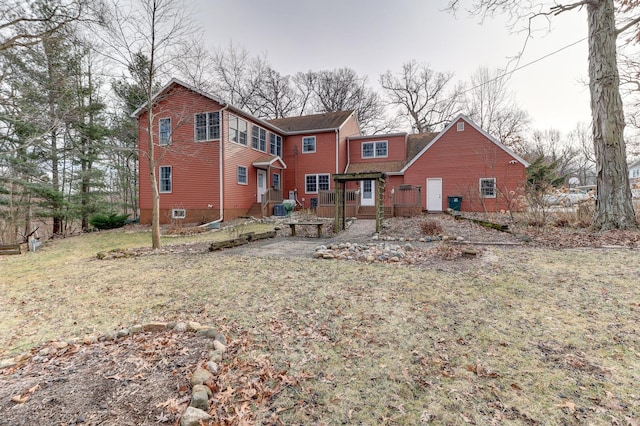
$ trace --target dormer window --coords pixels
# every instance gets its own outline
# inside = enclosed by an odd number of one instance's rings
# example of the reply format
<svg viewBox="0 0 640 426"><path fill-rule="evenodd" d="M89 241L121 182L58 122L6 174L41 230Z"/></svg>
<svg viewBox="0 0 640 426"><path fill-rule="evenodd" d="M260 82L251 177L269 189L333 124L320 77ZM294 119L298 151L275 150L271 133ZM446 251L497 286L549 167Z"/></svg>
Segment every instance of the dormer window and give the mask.
<svg viewBox="0 0 640 426"><path fill-rule="evenodd" d="M378 141L374 142L362 142L362 158L373 158L388 157L388 145L387 141Z"/></svg>

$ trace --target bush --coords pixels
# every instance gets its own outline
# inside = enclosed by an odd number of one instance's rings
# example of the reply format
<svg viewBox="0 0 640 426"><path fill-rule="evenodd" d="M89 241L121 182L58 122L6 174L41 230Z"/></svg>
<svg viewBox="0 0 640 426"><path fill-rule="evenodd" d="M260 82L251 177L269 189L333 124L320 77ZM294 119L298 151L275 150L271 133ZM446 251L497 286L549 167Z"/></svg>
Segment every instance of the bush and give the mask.
<svg viewBox="0 0 640 426"><path fill-rule="evenodd" d="M90 218L89 223L94 227L98 229L113 229L118 228L124 226L129 216L128 214L124 214L120 215L115 213L108 214L104 214L100 213L95 215Z"/></svg>
<svg viewBox="0 0 640 426"><path fill-rule="evenodd" d="M420 224L420 226L422 231L424 235L431 236L437 236L442 234L443 230L441 226L436 222L432 221L425 221Z"/></svg>

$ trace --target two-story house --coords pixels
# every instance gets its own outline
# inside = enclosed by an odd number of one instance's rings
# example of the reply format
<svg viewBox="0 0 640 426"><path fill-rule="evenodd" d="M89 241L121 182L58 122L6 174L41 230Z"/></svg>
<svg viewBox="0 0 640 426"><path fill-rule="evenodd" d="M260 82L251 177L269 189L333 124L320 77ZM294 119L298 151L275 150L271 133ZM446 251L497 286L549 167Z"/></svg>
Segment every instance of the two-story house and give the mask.
<svg viewBox="0 0 640 426"><path fill-rule="evenodd" d="M497 141L464 116L457 117L442 132L411 135L404 133L362 136L353 110L264 121L216 97L174 79L158 92L154 98L151 132L154 138L156 171L160 195L161 223L180 220L190 223L228 220L247 215L272 215L273 205L285 198L294 199L299 207L316 208L320 195L334 191L333 174L381 171L386 175L384 204L391 205L402 188L419 188L418 211L441 211L447 209L447 196L462 196L462 210L495 210L513 208L515 197L524 181L526 162ZM140 167L140 222L150 224L152 204L148 149L147 105L143 105L132 115L138 119ZM376 181L364 180L348 186L360 206L373 206Z"/></svg>

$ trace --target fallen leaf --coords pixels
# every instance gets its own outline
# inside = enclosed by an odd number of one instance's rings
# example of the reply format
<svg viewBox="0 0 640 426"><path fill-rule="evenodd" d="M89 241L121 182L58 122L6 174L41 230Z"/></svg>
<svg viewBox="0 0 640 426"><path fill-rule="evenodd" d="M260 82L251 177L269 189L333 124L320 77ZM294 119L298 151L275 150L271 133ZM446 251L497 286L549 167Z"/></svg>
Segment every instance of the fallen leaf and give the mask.
<svg viewBox="0 0 640 426"><path fill-rule="evenodd" d="M510 386L514 389L519 391L523 390L522 389L518 384L514 383L513 382Z"/></svg>
<svg viewBox="0 0 640 426"><path fill-rule="evenodd" d="M29 396L17 395L11 398L12 403L13 402L15 402L19 404L22 404L29 400Z"/></svg>

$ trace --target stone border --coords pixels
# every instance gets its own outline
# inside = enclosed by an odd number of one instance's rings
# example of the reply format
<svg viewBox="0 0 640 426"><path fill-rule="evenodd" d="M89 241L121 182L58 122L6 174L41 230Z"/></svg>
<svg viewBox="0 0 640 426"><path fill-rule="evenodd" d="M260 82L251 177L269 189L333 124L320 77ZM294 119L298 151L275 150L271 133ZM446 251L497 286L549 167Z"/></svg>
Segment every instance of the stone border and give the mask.
<svg viewBox="0 0 640 426"><path fill-rule="evenodd" d="M180 417L180 426L199 426L201 421L213 419L208 413L209 407L209 400L212 396L212 391L205 383L212 381L219 372L218 363L223 360L223 355L227 349L227 341L224 335L212 327L204 326L194 321L181 322L152 322L134 325L130 327L117 330L111 330L101 335L88 335L82 338L75 338L64 341L49 341L56 350L56 354L63 354L70 345L79 344L89 345L98 342L113 341L144 332L157 332L172 331L177 333L194 332L196 336L204 336L213 340L207 356L206 368L198 366L193 372L190 381L192 388L190 404ZM14 357L0 360L0 370L16 366L21 362L31 359L36 361L53 354L48 346L38 350L34 348L29 352L18 355Z"/></svg>

